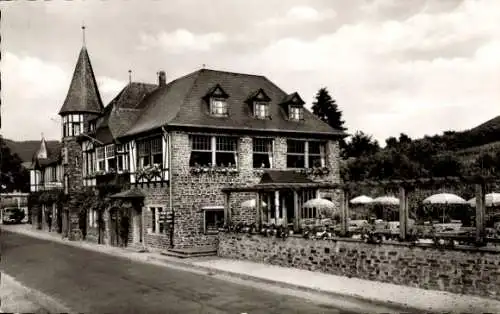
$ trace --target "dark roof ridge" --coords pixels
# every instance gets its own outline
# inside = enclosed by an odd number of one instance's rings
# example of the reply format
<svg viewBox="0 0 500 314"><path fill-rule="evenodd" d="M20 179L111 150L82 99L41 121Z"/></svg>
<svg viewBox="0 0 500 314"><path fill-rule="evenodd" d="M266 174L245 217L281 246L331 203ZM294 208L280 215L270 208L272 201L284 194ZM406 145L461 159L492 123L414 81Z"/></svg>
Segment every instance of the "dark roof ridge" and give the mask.
<svg viewBox="0 0 500 314"><path fill-rule="evenodd" d="M259 77L263 77L267 79L264 75L253 74L240 72L236 72L224 70L218 70L212 69L205 68L201 69L194 72L209 71L222 73L236 75L241 75Z"/></svg>

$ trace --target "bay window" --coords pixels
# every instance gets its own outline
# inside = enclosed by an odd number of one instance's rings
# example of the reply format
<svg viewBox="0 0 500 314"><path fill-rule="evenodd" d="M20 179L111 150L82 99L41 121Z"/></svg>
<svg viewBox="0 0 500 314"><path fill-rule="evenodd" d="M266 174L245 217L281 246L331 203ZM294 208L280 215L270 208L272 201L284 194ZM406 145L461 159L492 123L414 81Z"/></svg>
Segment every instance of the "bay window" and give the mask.
<svg viewBox="0 0 500 314"><path fill-rule="evenodd" d="M117 145L116 148L117 169L118 172L121 172L125 170L129 170L129 164L128 166L129 159L129 155L128 157L129 151L129 145L127 144L123 144L121 145Z"/></svg>
<svg viewBox="0 0 500 314"><path fill-rule="evenodd" d="M137 159L138 168L143 168L154 165L158 166L162 166L163 162L162 143L162 137L155 137L148 139L142 140L137 142L138 152L137 151L138 161Z"/></svg>
<svg viewBox="0 0 500 314"><path fill-rule="evenodd" d="M221 136L215 136L193 135L191 138L191 147L190 166L203 166L207 167L211 166L226 167L237 167L237 137Z"/></svg>
<svg viewBox="0 0 500 314"><path fill-rule="evenodd" d="M326 143L319 141L290 140L287 140L287 168L302 168L325 167L326 149Z"/></svg>
<svg viewBox="0 0 500 314"><path fill-rule="evenodd" d="M97 170L100 171L105 171L105 152L104 147L98 147L96 148L97 162Z"/></svg>
<svg viewBox="0 0 500 314"><path fill-rule="evenodd" d="M253 168L273 168L273 140L269 138L253 138Z"/></svg>
<svg viewBox="0 0 500 314"><path fill-rule="evenodd" d="M105 160L106 166L105 164L106 170L107 171L116 171L116 167L115 150L114 144L110 144L105 146Z"/></svg>

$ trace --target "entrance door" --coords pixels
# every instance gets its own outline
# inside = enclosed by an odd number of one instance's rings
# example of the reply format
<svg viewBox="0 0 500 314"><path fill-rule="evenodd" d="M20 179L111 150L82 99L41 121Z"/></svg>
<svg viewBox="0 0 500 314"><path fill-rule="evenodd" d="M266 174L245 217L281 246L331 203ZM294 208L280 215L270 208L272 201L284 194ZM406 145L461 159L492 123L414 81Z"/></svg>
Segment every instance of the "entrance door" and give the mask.
<svg viewBox="0 0 500 314"><path fill-rule="evenodd" d="M123 210L119 208L114 208L110 210L110 244L113 246L126 246L128 242L129 230L129 226L130 222L128 213Z"/></svg>

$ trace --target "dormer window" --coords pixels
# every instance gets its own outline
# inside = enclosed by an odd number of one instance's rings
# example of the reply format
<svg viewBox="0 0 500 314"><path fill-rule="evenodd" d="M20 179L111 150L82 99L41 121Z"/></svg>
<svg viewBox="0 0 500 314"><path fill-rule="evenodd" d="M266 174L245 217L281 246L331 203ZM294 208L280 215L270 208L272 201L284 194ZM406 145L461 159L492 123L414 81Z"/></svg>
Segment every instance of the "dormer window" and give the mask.
<svg viewBox="0 0 500 314"><path fill-rule="evenodd" d="M227 100L229 96L222 88L218 83L212 88L211 88L203 98L207 102L209 106L209 111L212 116L223 117L228 116L228 105Z"/></svg>
<svg viewBox="0 0 500 314"><path fill-rule="evenodd" d="M270 116L269 111L269 103L267 102L258 101L254 102L254 111L255 117L259 118L260 119L265 119L269 117Z"/></svg>
<svg viewBox="0 0 500 314"><path fill-rule="evenodd" d="M301 106L292 106L292 104L289 108L289 116L290 120L298 121L303 120L303 107Z"/></svg>
<svg viewBox="0 0 500 314"><path fill-rule="evenodd" d="M228 106L226 100L227 99L211 97L213 98L210 98L210 111L212 115L217 116L228 116Z"/></svg>

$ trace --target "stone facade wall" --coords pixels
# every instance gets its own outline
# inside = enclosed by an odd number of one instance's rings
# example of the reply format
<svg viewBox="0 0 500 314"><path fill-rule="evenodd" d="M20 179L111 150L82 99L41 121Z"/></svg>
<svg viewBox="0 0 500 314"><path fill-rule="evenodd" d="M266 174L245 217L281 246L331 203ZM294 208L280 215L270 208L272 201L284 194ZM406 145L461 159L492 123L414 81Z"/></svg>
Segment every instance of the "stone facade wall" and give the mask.
<svg viewBox="0 0 500 314"><path fill-rule="evenodd" d="M302 238L292 237L284 240L280 239L263 237L259 235L233 234L219 234L219 241L218 256L246 260L288 267L292 267L343 276L354 277L427 289L442 290L451 292L483 296L500 300L500 251L485 252L477 250L444 250L428 247L414 247L404 244L388 244L376 245L350 241L307 240Z"/></svg>
<svg viewBox="0 0 500 314"><path fill-rule="evenodd" d="M260 181L263 171L258 169L253 169L253 151L252 138L248 136L239 137L238 148L238 172L234 174L209 173L202 173L194 174L190 172L189 159L191 150L189 134L181 132L172 132L171 136L172 146L172 163L170 167L172 178L172 200L175 213L174 244L176 248L211 245L217 245L217 236L204 234L204 206L224 206L224 195L221 191L222 188L234 185L253 185ZM255 193L232 193L230 199L230 205L232 209L232 218L234 222L255 222L257 217L256 210L243 210L240 205L245 200L256 198ZM338 142L329 141L327 147L327 166L330 170L329 175L311 177L314 181L333 182L339 182L340 178L339 171L339 149ZM276 137L274 149L274 170L285 170L287 145L285 137ZM332 194L332 201L340 206L339 193L335 191L324 191ZM220 134L205 134L209 135L222 135Z"/></svg>
<svg viewBox="0 0 500 314"><path fill-rule="evenodd" d="M141 187L141 185L138 186L141 191L145 196L142 210L143 236L143 240L148 248L159 250L167 250L170 246L170 230L166 229L161 233L157 232L153 234L152 229L152 224L153 220L152 213L150 209L152 207L156 208L161 207L164 212L170 212L169 206L169 187L168 183L161 185L157 183L156 186L149 187L145 186Z"/></svg>
<svg viewBox="0 0 500 314"><path fill-rule="evenodd" d="M69 186L68 187L69 196L66 210L68 210L70 215L69 222L69 230L68 238L78 240L83 238L79 226L79 219L78 214L80 210L78 202L71 196L81 191L83 186L82 177L82 153L81 146L76 141L75 137L67 137L62 139L63 146L66 150L67 154L67 163L64 165L64 157L63 155L64 174L68 179ZM63 178L63 184L67 184L66 183Z"/></svg>

